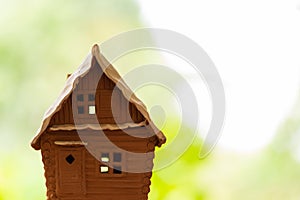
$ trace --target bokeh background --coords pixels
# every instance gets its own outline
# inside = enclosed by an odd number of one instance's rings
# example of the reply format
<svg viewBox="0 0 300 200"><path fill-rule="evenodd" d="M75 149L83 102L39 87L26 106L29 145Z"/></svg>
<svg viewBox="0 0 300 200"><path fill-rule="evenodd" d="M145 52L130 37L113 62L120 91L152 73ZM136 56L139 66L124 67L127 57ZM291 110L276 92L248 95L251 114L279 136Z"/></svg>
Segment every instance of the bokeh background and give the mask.
<svg viewBox="0 0 300 200"><path fill-rule="evenodd" d="M195 200L213 200L218 199L227 200L253 199L264 200L300 199L300 100L299 96L300 64L299 58L300 46L300 2L283 0L275 1L264 0L242 1L233 0L225 1L155 1L113 0L67 1L1 0L0 13L0 173L0 200L24 199L37 200L45 199L45 187L40 153L33 150L29 145L34 136L44 112L55 100L63 86L68 73L72 73L83 60L94 43L100 43L121 32L142 27L159 27L179 32L189 37L201 45L215 63L224 82L227 101L227 109L226 120L221 138L214 151L205 159L198 159L199 149L202 142L201 134L184 154L173 164L153 174L149 200L172 200L176 199ZM176 117L164 129L167 137L172 138L178 123ZM207 131L209 109L200 115L205 123L199 128L203 132ZM188 124L182 124L186 130L186 135L190 134ZM202 107L210 107L209 103L203 100ZM151 101L145 95L143 100L151 105ZM121 72L126 72L119 63L118 67ZM145 59L151 59L148 53L144 53ZM160 55L155 59L163 59L164 55Z"/></svg>

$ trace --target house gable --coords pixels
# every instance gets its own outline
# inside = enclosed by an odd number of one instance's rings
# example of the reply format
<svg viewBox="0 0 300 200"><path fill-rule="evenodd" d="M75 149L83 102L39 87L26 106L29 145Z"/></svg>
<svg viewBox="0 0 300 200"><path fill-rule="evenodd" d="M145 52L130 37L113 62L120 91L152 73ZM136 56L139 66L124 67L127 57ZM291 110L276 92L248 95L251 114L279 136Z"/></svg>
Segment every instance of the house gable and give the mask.
<svg viewBox="0 0 300 200"><path fill-rule="evenodd" d="M158 139L157 146L160 146L166 142L166 139L164 135L155 125L151 120L145 105L140 101L130 89L114 68L105 58L100 52L98 45L94 45L92 49L92 54L89 54L83 63L79 67L67 80L65 87L55 102L46 112L42 121L41 127L40 127L36 136L32 141L31 146L38 151L41 147L40 141L41 135L45 132L47 128L53 125L66 124L74 124L74 120L73 116L77 116L77 114L81 114L85 112L89 112L87 107L85 108L78 108L79 104L75 104L73 101L78 98L87 98L90 93L84 94L79 94L87 89L93 91L96 87L95 100L95 111L97 116L94 120L82 118L82 120L77 121L78 118L76 117L76 123L86 124L87 123L115 123L112 113L110 113L113 104L117 104L116 107L121 111L121 116L117 116L118 123L122 122L126 123L129 119L136 123L146 120L150 127L156 135ZM129 112L123 112L124 106L125 104L129 109L130 117L123 115ZM100 81L98 81L100 72L103 72ZM108 103L110 99L113 99L111 105ZM77 98L76 94L83 95L83 96ZM109 98L115 96L113 95L120 96L116 98ZM114 87L116 91L112 93ZM76 105L75 110L72 106ZM74 114L73 111L79 112ZM101 103L101 97L103 101Z"/></svg>
<svg viewBox="0 0 300 200"><path fill-rule="evenodd" d="M91 69L86 75L80 78L77 85L71 94L63 104L61 108L51 119L49 126L68 124L72 125L91 124L121 124L133 122L138 123L145 121L145 117L140 113L134 104L130 102L125 98L120 90L113 81L108 78L103 72L97 61L93 58Z"/></svg>

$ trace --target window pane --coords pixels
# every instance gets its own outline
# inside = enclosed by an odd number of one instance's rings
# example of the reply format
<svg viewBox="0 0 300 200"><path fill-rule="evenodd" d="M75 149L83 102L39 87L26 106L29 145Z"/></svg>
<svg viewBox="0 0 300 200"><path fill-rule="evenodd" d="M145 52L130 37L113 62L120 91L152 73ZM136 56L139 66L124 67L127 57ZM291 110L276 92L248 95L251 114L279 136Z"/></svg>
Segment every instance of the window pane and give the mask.
<svg viewBox="0 0 300 200"><path fill-rule="evenodd" d="M122 173L122 169L121 166L114 166L113 173L116 174L121 174Z"/></svg>
<svg viewBox="0 0 300 200"><path fill-rule="evenodd" d="M94 101L95 99L95 95L93 94L89 94L88 97L89 102L90 101Z"/></svg>
<svg viewBox="0 0 300 200"><path fill-rule="evenodd" d="M95 107L96 106L93 105L89 106L89 114L95 114L96 112L95 111Z"/></svg>
<svg viewBox="0 0 300 200"><path fill-rule="evenodd" d="M100 167L100 173L108 173L109 171L109 170L108 166L103 165L101 166Z"/></svg>
<svg viewBox="0 0 300 200"><path fill-rule="evenodd" d="M84 112L84 107L82 106L78 106L78 114L83 114Z"/></svg>
<svg viewBox="0 0 300 200"><path fill-rule="evenodd" d="M101 161L104 162L109 162L109 153L102 153L101 156Z"/></svg>
<svg viewBox="0 0 300 200"><path fill-rule="evenodd" d="M84 101L84 97L83 94L78 94L77 97L77 101Z"/></svg>
<svg viewBox="0 0 300 200"><path fill-rule="evenodd" d="M121 162L122 158L121 157L121 153L114 153L113 161L116 162Z"/></svg>
<svg viewBox="0 0 300 200"><path fill-rule="evenodd" d="M75 161L75 159L71 154L69 155L65 158L68 163L71 164Z"/></svg>

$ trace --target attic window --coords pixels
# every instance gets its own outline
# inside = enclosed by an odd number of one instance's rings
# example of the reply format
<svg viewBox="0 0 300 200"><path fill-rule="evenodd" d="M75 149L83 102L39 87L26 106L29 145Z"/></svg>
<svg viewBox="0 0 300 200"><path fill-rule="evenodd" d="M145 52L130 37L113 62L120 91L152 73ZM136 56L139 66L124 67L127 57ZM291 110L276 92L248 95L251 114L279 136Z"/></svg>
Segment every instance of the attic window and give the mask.
<svg viewBox="0 0 300 200"><path fill-rule="evenodd" d="M83 102L84 101L84 97L83 94L78 94L77 97L77 101L79 101Z"/></svg>
<svg viewBox="0 0 300 200"><path fill-rule="evenodd" d="M84 107L82 106L78 106L78 114L84 114Z"/></svg>
<svg viewBox="0 0 300 200"><path fill-rule="evenodd" d="M96 114L96 107L95 103L96 97L94 91L81 91L80 93L76 94L76 98L77 112L80 116L80 118L89 118Z"/></svg>
<svg viewBox="0 0 300 200"><path fill-rule="evenodd" d="M95 99L95 95L93 94L88 94L88 100L90 101L94 101Z"/></svg>
<svg viewBox="0 0 300 200"><path fill-rule="evenodd" d="M95 105L91 105L87 108L90 108L88 109L89 111L90 116L91 115L96 113Z"/></svg>

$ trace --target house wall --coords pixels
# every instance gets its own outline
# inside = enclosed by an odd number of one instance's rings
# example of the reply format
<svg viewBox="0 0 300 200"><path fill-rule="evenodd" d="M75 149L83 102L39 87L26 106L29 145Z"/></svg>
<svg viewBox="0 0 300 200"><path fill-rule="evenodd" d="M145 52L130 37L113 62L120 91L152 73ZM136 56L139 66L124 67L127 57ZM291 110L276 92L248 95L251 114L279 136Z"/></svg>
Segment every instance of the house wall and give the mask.
<svg viewBox="0 0 300 200"><path fill-rule="evenodd" d="M150 184L151 172L153 166L154 150L155 144L157 139L156 136L151 136L151 131L143 126L138 128L126 129L126 132L134 136L138 135L141 137L133 137L126 134L121 130L115 131L105 131L105 135L99 136L97 131L85 131L82 140L87 142L87 148L75 146L66 146L64 147L54 144L55 141L81 141L76 131L66 132L62 131L48 132L42 136L42 153L45 169L45 173L47 189L47 195L49 200L57 199L64 200L78 199L87 200L97 199L108 200L136 200L147 199ZM79 149L82 154L82 175L81 179L83 183L81 194L64 193L61 191L68 190L69 185L65 185L66 188L59 183L59 181L73 185L67 180L63 180L59 174L60 169L59 162L59 156L58 152L62 149L69 149L71 152ZM115 151L115 149L108 146L105 140L106 137L115 144L121 148L131 152L139 153L139 157L134 156L130 153L123 153L124 168L131 172L141 172L137 173L109 174L101 174L98 167L103 164L95 158L100 158L101 152L106 151L109 149ZM149 172L142 173L146 170ZM76 188L79 186L75 184ZM148 154L142 154L148 152Z"/></svg>
<svg viewBox="0 0 300 200"><path fill-rule="evenodd" d="M69 124L74 124L76 121L76 124L94 123L116 123L139 122L143 121L145 119L132 103L128 102L124 97L119 89L115 87L115 83L108 78L102 71L101 68L93 58L93 63L91 69L84 77L80 78L78 84L72 93L68 98L63 104L61 109L53 116L51 120L50 125ZM96 108L96 115L88 115L88 109L87 104L95 104ZM85 114L78 114L78 107L83 105ZM95 101L88 101L88 95L95 95ZM81 102L77 100L78 95L84 95L84 101Z"/></svg>

